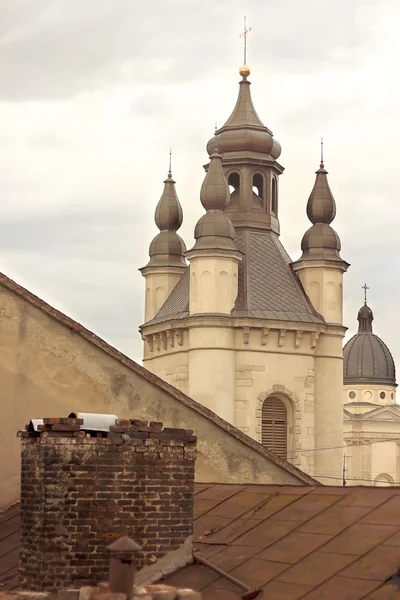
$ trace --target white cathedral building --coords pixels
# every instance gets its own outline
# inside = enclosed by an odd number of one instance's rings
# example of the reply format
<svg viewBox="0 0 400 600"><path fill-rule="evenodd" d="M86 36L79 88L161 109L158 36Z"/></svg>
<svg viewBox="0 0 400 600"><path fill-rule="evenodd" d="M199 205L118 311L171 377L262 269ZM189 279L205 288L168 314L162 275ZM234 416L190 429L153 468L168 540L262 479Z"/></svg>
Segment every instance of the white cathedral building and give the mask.
<svg viewBox="0 0 400 600"><path fill-rule="evenodd" d="M171 172L164 183L164 190L156 209L155 220L160 232L150 244L150 261L141 271L145 279L145 322L140 329L144 342L144 366L325 484L340 484L344 475L348 485L392 484L400 481L400 411L395 402L395 368L390 352L382 341L372 333L372 312L366 304L359 312L360 331L342 348L346 328L343 323L343 275L350 265L340 256L341 246L339 236L331 226L336 214L335 201L329 186L325 167L321 161L307 205L307 214L312 226L304 234L301 244L302 256L293 263L279 239L279 179L284 170L278 161L282 149L270 129L263 124L256 112L251 98L248 66L240 68L239 96L231 116L207 143L210 158L199 197L206 212L195 225L195 244L188 250L177 232L182 223L183 216Z"/></svg>

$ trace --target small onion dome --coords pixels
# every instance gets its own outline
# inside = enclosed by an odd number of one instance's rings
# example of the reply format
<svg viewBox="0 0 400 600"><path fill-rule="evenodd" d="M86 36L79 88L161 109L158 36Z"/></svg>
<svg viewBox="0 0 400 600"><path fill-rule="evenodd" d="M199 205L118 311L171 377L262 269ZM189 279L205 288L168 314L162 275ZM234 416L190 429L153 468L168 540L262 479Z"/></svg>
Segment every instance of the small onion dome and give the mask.
<svg viewBox="0 0 400 600"><path fill-rule="evenodd" d="M182 208L176 193L175 184L170 171L167 178L164 182L164 189L156 208L155 215L155 222L160 231L150 244L149 251L150 260L146 266L158 266L187 267L184 255L186 248L182 239L176 232L182 224L183 218Z"/></svg>
<svg viewBox="0 0 400 600"><path fill-rule="evenodd" d="M327 180L327 172L322 161L320 167L316 172L316 178L315 183L307 203L307 213L309 220L314 224L306 232L302 238L301 247L303 253L301 258L297 263L303 260L324 260L340 262L345 271L349 265L340 257L341 244L339 236L336 232L330 225L336 214L336 205Z"/></svg>
<svg viewBox="0 0 400 600"><path fill-rule="evenodd" d="M192 250L205 249L225 250L236 251L233 240L235 232L232 223L223 211L229 200L229 189L227 181L222 168L222 158L215 147L210 157L209 166L201 188L200 196L202 204L206 210L206 214L202 216L196 225L194 234L196 242Z"/></svg>
<svg viewBox="0 0 400 600"><path fill-rule="evenodd" d="M306 255L312 255L316 257L325 258L334 256L340 258L341 243L338 235L332 227L325 223L318 223L309 228L303 237L301 244L301 248L303 252L303 258Z"/></svg>
<svg viewBox="0 0 400 600"><path fill-rule="evenodd" d="M207 150L210 155L216 145L223 155L227 152L250 151L268 155L269 158L276 159L281 155L281 145L274 139L273 134L262 122L257 114L252 101L250 90L250 82L246 79L250 73L250 69L245 65L239 71L242 76L242 81L239 82L239 94L237 102L231 115L223 127L216 131L215 136L211 138L207 145Z"/></svg>
<svg viewBox="0 0 400 600"><path fill-rule="evenodd" d="M233 242L235 233L233 225L227 216L220 210L209 210L206 214L202 216L196 225L194 235L196 242L193 249L200 249L237 250Z"/></svg>
<svg viewBox="0 0 400 600"><path fill-rule="evenodd" d="M307 203L307 215L309 219L313 224L320 223L330 224L334 220L336 213L336 204L327 179L328 172L325 170L323 161L321 162L320 167L316 172L317 177L313 188Z"/></svg>
<svg viewBox="0 0 400 600"><path fill-rule="evenodd" d="M387 385L396 386L396 381L395 366L393 358L389 350L385 344L378 336L373 333L372 328L373 314L371 309L365 304L359 311L358 315L359 327L358 333L351 338L344 347L343 353L344 357L344 385Z"/></svg>
<svg viewBox="0 0 400 600"><path fill-rule="evenodd" d="M184 252L187 250L185 244L181 237L174 231L162 231L152 240L149 249L150 262L145 266L171 266L186 267L186 262L184 256Z"/></svg>
<svg viewBox="0 0 400 600"><path fill-rule="evenodd" d="M155 213L155 222L160 231L177 231L182 224L183 218L182 208L176 193L175 182L170 171L167 178L164 182L164 190L157 205Z"/></svg>
<svg viewBox="0 0 400 600"><path fill-rule="evenodd" d="M210 162L209 167L201 188L200 195L200 199L204 208L207 210L224 210L228 203L230 198L229 189L226 178L223 172L221 164L222 158L215 147L210 157Z"/></svg>

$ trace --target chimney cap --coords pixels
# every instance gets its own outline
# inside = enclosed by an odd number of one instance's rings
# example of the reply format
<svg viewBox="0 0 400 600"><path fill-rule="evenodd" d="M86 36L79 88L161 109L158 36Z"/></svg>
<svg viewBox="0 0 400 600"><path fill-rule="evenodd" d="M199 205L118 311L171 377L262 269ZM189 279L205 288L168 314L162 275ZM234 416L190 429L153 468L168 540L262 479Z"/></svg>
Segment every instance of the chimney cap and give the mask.
<svg viewBox="0 0 400 600"><path fill-rule="evenodd" d="M112 543L108 546L108 551L115 554L122 553L132 553L142 550L141 546L136 543L129 537L125 535L121 537L117 540Z"/></svg>

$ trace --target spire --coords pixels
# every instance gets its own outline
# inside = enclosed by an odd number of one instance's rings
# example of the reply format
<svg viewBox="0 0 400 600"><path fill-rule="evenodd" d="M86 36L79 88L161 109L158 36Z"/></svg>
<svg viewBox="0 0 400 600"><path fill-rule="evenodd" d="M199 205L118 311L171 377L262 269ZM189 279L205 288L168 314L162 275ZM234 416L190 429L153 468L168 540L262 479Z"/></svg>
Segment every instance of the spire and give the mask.
<svg viewBox="0 0 400 600"><path fill-rule="evenodd" d="M170 157L169 170L167 178L164 182L164 189L156 208L155 215L155 222L160 232L152 241L149 249L150 261L146 266L164 266L186 267L184 255L186 248L184 242L176 232L181 226L183 219L183 212L176 192L174 179L172 178L171 167L171 150Z"/></svg>
<svg viewBox="0 0 400 600"><path fill-rule="evenodd" d="M241 126L250 126L263 128L271 133L262 122L257 113L253 104L250 89L251 82L247 78L250 74L250 68L246 65L240 67L239 73L242 77L242 79L239 83L239 95L235 106L231 115L221 129L222 130L228 127Z"/></svg>
<svg viewBox="0 0 400 600"><path fill-rule="evenodd" d="M276 159L280 156L281 150L281 146L273 137L272 131L263 124L256 111L251 96L250 87L251 83L247 79L250 74L250 68L246 65L242 65L239 70L242 79L239 83L239 92L237 101L232 113L223 126L215 132L215 136L208 141L207 148L208 153L211 154L216 146L223 155L228 152L247 151L251 151L258 154L268 155L268 158Z"/></svg>
<svg viewBox="0 0 400 600"><path fill-rule="evenodd" d="M210 162L209 167L201 188L200 197L202 204L206 210L206 214L201 217L196 226L194 235L196 240L195 245L192 250L204 249L227 250L236 251L233 241L234 235L234 227L223 211L229 200L229 190L226 178L223 172L221 163L222 158L215 147L210 157Z"/></svg>
<svg viewBox="0 0 400 600"><path fill-rule="evenodd" d="M323 141L321 138L321 160L319 169L316 172L316 179L307 203L307 215L312 224L303 237L301 247L303 254L300 260L304 259L311 260L322 260L339 261L344 265L349 265L340 257L341 243L338 234L329 224L334 220L336 213L336 204L328 182L327 176L328 172L325 168L323 158Z"/></svg>

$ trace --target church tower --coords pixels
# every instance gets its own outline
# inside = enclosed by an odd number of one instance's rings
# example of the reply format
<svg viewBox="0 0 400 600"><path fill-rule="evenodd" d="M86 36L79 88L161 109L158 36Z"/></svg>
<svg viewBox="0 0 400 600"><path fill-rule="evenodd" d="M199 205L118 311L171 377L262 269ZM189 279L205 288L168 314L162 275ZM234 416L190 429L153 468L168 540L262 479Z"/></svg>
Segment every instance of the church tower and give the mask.
<svg viewBox="0 0 400 600"><path fill-rule="evenodd" d="M176 232L182 224L183 218L183 212L176 191L170 167L167 178L164 182L164 191L157 205L155 213L155 222L160 231L150 244L149 253L150 259L147 265L140 270L146 281L145 306L145 322L149 321L154 318L180 279L186 267L184 255L186 248L184 242Z"/></svg>
<svg viewBox="0 0 400 600"><path fill-rule="evenodd" d="M141 331L144 342L144 363L147 368L174 385L273 451L328 484L337 482L331 477L341 477L343 457L342 446L343 374L342 342L345 330L341 322L341 278L348 265L340 257L338 236L331 242L329 224L334 215L334 199L327 187L326 171L321 167L308 209L313 226L302 241L303 257L293 264L279 239L279 178L285 169L277 162L282 149L270 129L263 124L252 102L248 66L240 68L239 95L231 116L207 143L210 158L200 196L205 213L196 225L194 246L185 255L190 264L183 269L182 246L179 251L179 280L158 312L149 312ZM313 295L313 280L319 281L322 297ZM331 283L336 295L332 306ZM330 220L325 214L330 201Z"/></svg>
<svg viewBox="0 0 400 600"><path fill-rule="evenodd" d="M373 313L367 302L365 294L365 302L358 312L358 331L347 343L344 348L344 440L347 447L345 451L347 456L346 480L348 485L376 485L383 486L399 484L400 478L400 447L398 442L400 435L400 407L396 402L396 373L394 361L391 352L382 339L373 332ZM364 285L365 293L368 288Z"/></svg>

